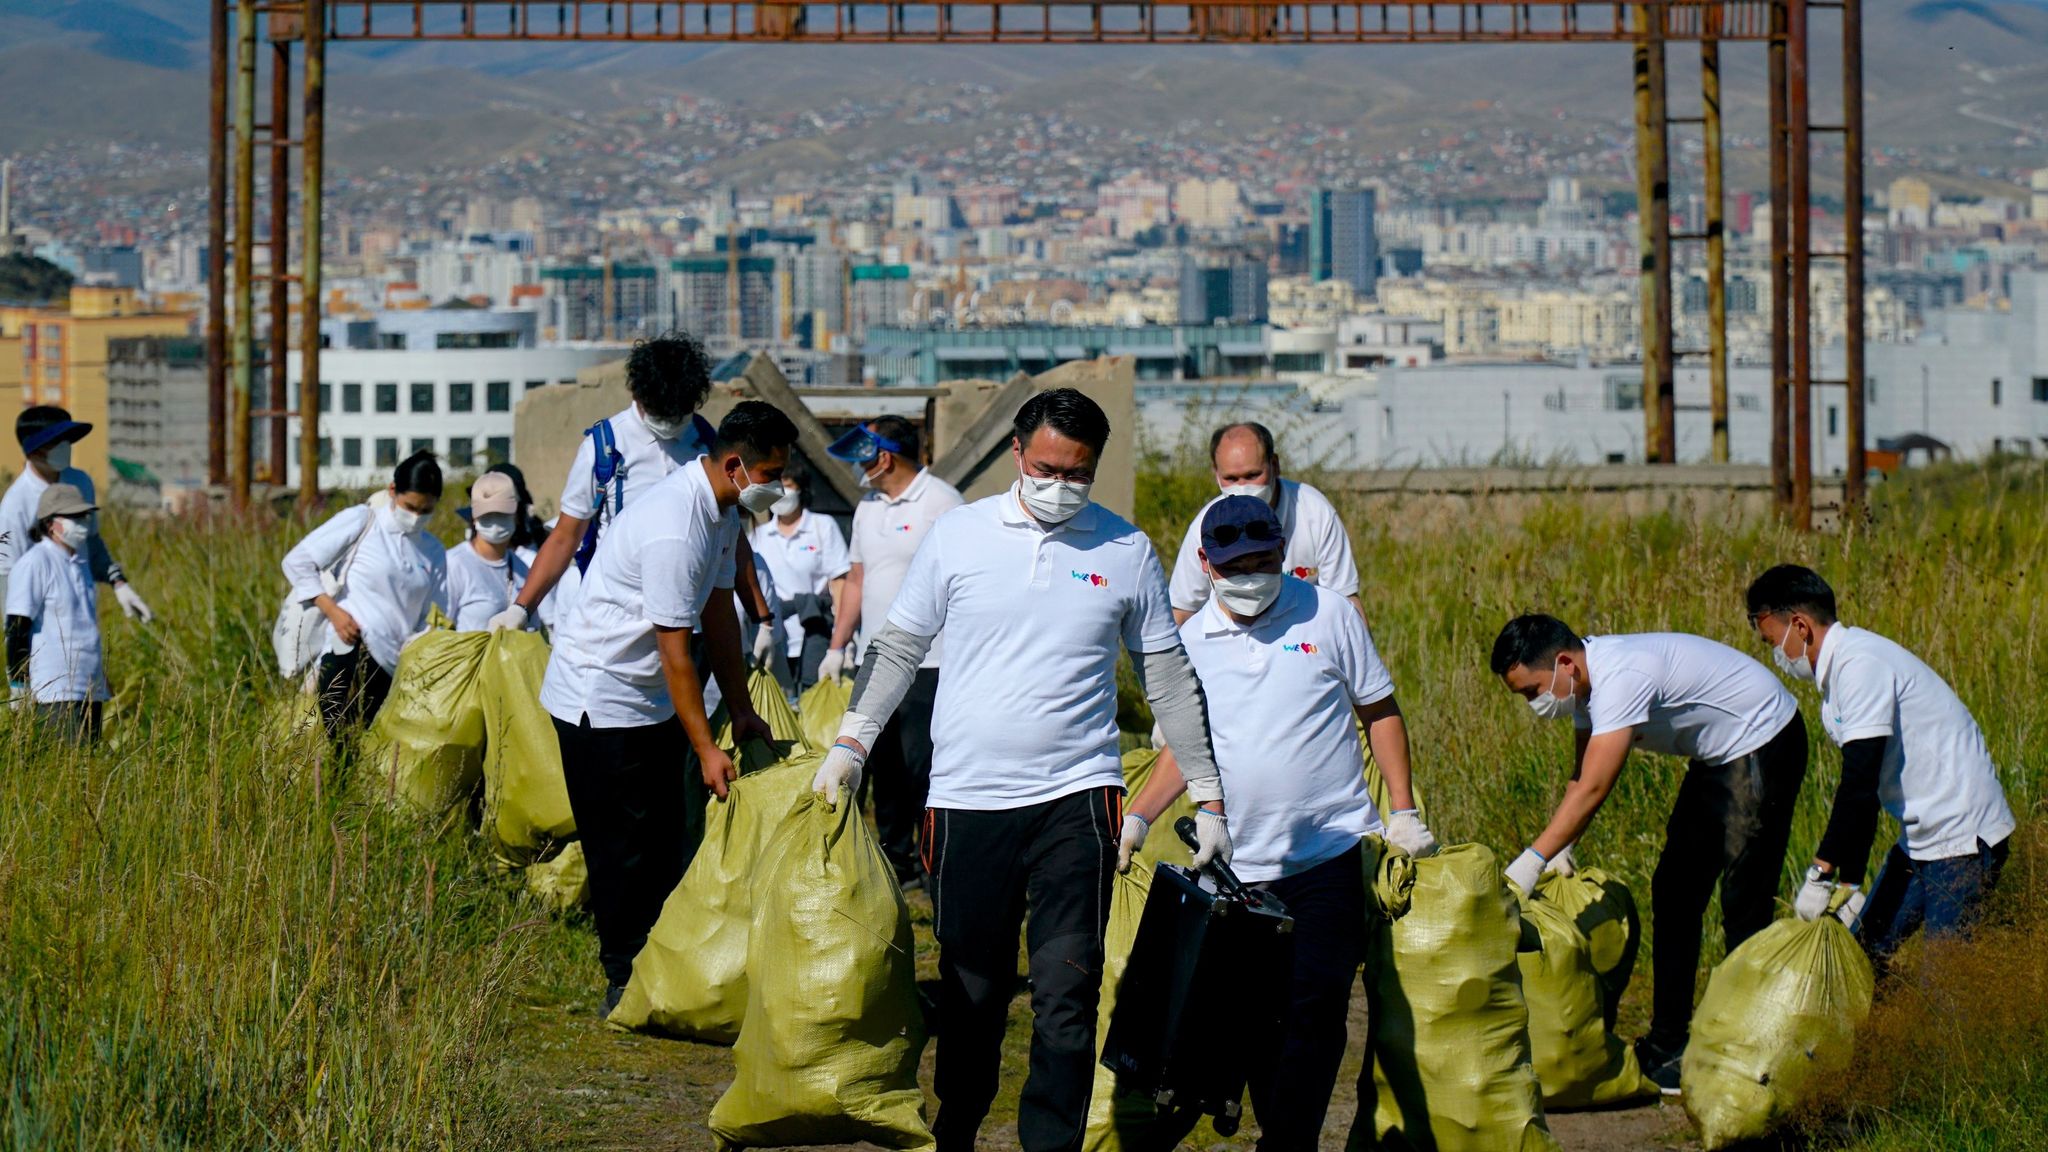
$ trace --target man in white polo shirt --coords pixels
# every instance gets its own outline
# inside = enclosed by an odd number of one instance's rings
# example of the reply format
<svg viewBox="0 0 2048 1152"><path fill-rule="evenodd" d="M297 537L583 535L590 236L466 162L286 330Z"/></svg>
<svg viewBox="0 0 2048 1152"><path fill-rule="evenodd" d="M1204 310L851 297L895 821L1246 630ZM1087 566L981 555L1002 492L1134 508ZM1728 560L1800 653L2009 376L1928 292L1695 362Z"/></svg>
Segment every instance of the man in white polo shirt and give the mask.
<svg viewBox="0 0 2048 1152"><path fill-rule="evenodd" d="M1238 494L1212 503L1200 524L1202 565L1214 591L1207 606L1181 626L1180 635L1208 695L1216 762L1232 805L1233 869L1242 880L1275 893L1295 920L1291 998L1278 1050L1251 1054L1250 1094L1261 1132L1258 1147L1269 1152L1314 1152L1346 1047L1350 992L1365 957L1367 913L1360 840L1378 831L1401 850L1424 856L1437 848L1412 801L1408 738L1392 682L1361 616L1345 597L1282 572L1284 541L1279 517L1265 501ZM1119 867L1126 870L1152 825L1183 790L1174 754L1168 749L1129 809L1121 837ZM1366 787L1356 724L1363 724L1395 809L1384 825Z"/></svg>
<svg viewBox="0 0 2048 1152"><path fill-rule="evenodd" d="M830 454L860 469L862 486L870 490L854 509L849 557L851 566L820 678L851 672L846 648L858 629L862 650L882 627L918 549L939 517L964 503L959 491L921 465L919 431L902 417L884 416L856 427L830 446ZM918 669L907 693L870 750L863 771L873 793L878 836L900 883L909 888L922 884L919 844L932 764L932 718L938 687L942 643L936 637Z"/></svg>
<svg viewBox="0 0 2048 1152"><path fill-rule="evenodd" d="M1329 500L1313 486L1280 477L1281 466L1272 432L1259 423L1224 424L1211 435L1210 454L1216 482L1224 495L1251 495L1274 507L1287 541L1282 571L1346 597L1358 607L1359 579L1351 545L1341 520ZM1198 533L1207 505L1188 528L1173 568L1169 591L1176 622L1184 622L1207 602L1212 591L1200 563Z"/></svg>
<svg viewBox="0 0 2048 1152"><path fill-rule="evenodd" d="M1746 591L1750 621L1787 675L1819 683L1823 726L1842 751L1843 766L1829 821L1795 902L1797 915L1810 921L1825 913L1838 885L1861 887L1882 806L1899 822L1899 833L1866 903L1854 894L1844 908L1845 920L1861 911L1860 939L1880 971L1906 938L1923 925L1931 938L1965 934L2001 875L2015 822L1981 731L1969 710L1941 677L1912 653L1881 635L1837 622L1835 592L1818 574L1800 565L1781 565L1764 572Z"/></svg>
<svg viewBox="0 0 2048 1152"><path fill-rule="evenodd" d="M1508 622L1493 645L1490 668L1543 719L1573 718L1576 732L1574 769L1564 797L1544 831L1507 870L1508 878L1526 895L1548 868L1570 869L1570 852L1612 789L1631 749L1686 758L1689 763L1668 820L1665 846L1651 880L1654 998L1650 1030L1635 1046L1641 1068L1667 1094L1677 1094L1679 1067L1690 1027L1704 913L1718 881L1726 943L1731 950L1771 922L1797 795L1807 767L1807 736L1796 703L1776 677L1755 660L1721 643L1686 634L1656 633L1585 638L1549 615L1525 615Z"/></svg>
<svg viewBox="0 0 2048 1152"><path fill-rule="evenodd" d="M1034 1021L1029 1073L1018 1107L1023 1152L1067 1152L1080 1148L1092 1084L1103 947L1121 818L1122 774L1118 750L1116 668L1119 650L1128 650L1162 727L1178 751L1189 794L1200 804L1198 859L1228 858L1229 839L1199 684L1170 618L1162 569L1145 535L1088 497L1110 424L1099 406L1074 389L1055 389L1031 397L1016 415L1012 448L1020 479L1004 492L947 513L931 528L865 658L848 713L814 785L844 802L857 792L862 760L905 695L934 637L945 631L947 663L934 710L935 747L922 863L930 877L941 972L934 1135L940 1152L969 1151L998 1088L1003 1030L1016 977L1019 923L1026 923Z"/></svg>
<svg viewBox="0 0 2048 1152"><path fill-rule="evenodd" d="M773 737L749 702L738 625L731 597L741 525L735 507L764 512L783 492L779 479L797 434L788 418L764 402L748 401L736 405L719 430L719 450L673 473L618 516L585 576L583 590L555 638L539 701L553 718L571 805L588 866L591 906L607 983L605 1013L615 1005L649 929L687 865L688 794L683 774L688 762L675 745L678 724L697 760L704 785L722 798L736 769L714 742L705 706L703 677L691 650L691 633L700 627L738 736Z"/></svg>

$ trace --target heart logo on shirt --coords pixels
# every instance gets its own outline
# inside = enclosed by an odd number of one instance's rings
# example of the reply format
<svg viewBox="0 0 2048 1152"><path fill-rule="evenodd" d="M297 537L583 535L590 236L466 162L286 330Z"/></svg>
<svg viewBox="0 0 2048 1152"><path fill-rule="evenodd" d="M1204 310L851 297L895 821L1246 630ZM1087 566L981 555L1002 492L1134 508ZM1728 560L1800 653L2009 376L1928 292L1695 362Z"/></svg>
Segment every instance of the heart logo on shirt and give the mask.
<svg viewBox="0 0 2048 1152"><path fill-rule="evenodd" d="M904 524L897 527L895 530L899 532L909 532L914 530L914 526L910 524Z"/></svg>
<svg viewBox="0 0 2048 1152"><path fill-rule="evenodd" d="M1283 650L1290 652L1296 652L1313 655L1317 653L1318 649L1314 642L1304 641L1299 643L1283 645Z"/></svg>
<svg viewBox="0 0 2048 1152"><path fill-rule="evenodd" d="M1314 580L1319 571L1314 567L1298 566L1292 569L1292 575L1299 579L1310 581Z"/></svg>
<svg viewBox="0 0 2048 1152"><path fill-rule="evenodd" d="M1070 574L1075 580L1090 584L1091 586L1107 588L1109 581L1107 577L1099 574L1076 571L1071 571Z"/></svg>

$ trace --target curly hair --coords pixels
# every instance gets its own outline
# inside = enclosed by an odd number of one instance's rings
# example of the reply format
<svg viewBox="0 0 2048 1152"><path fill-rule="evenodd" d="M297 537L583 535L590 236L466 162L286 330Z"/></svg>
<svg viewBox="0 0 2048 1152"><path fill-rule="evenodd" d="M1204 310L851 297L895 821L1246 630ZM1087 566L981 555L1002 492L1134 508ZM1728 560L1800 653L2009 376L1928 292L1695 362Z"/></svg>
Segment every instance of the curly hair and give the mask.
<svg viewBox="0 0 2048 1152"><path fill-rule="evenodd" d="M712 362L702 343L695 336L680 330L674 330L656 337L636 342L627 359L626 372L630 392L646 414L662 420L680 420L699 410L707 398L711 385Z"/></svg>

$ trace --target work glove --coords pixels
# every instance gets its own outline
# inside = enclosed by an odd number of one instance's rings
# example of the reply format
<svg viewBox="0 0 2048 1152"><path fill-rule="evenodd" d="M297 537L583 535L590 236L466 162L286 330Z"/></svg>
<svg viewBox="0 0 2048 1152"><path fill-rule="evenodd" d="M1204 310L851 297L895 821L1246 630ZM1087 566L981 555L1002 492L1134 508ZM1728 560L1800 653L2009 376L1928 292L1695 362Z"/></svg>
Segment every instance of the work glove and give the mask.
<svg viewBox="0 0 2048 1152"><path fill-rule="evenodd" d="M1438 848L1438 841L1420 818L1417 809L1405 809L1393 812L1385 824L1385 839L1393 846L1412 857L1419 858L1433 854Z"/></svg>
<svg viewBox="0 0 2048 1152"><path fill-rule="evenodd" d="M145 624L152 623L155 614L129 583L125 582L114 585L114 593L117 602L128 616Z"/></svg>
<svg viewBox="0 0 2048 1152"><path fill-rule="evenodd" d="M775 646L776 630L772 625L764 624L756 629L756 634L752 648L752 658L757 667L767 668Z"/></svg>
<svg viewBox="0 0 2048 1152"><path fill-rule="evenodd" d="M487 624L490 631L510 630L515 631L523 630L529 621L529 612L524 608L516 603L489 618Z"/></svg>
<svg viewBox="0 0 2048 1152"><path fill-rule="evenodd" d="M1124 816L1118 844L1118 873L1127 873L1131 868L1133 854L1143 847L1151 824L1136 813L1129 813Z"/></svg>
<svg viewBox="0 0 2048 1152"><path fill-rule="evenodd" d="M1576 868L1574 846L1568 846L1548 861L1542 871L1546 875L1555 873L1569 878L1576 875Z"/></svg>
<svg viewBox="0 0 2048 1152"><path fill-rule="evenodd" d="M1532 893L1548 861L1533 846L1526 849L1506 870L1505 876L1521 895L1526 896Z"/></svg>
<svg viewBox="0 0 2048 1152"><path fill-rule="evenodd" d="M814 791L836 805L841 797L850 798L858 792L866 755L858 750L843 743L834 743L815 776L812 785Z"/></svg>
<svg viewBox="0 0 2048 1152"><path fill-rule="evenodd" d="M821 660L818 670L819 680L827 680L839 677L845 674L847 667L847 651L845 647L829 648Z"/></svg>
<svg viewBox="0 0 2048 1152"><path fill-rule="evenodd" d="M1809 922L1817 920L1828 912L1842 889L1849 888L1849 894L1833 912L1852 931L1858 927L1867 896L1858 887L1821 877L1813 870L1809 870L1794 902L1794 912L1800 920Z"/></svg>
<svg viewBox="0 0 2048 1152"><path fill-rule="evenodd" d="M1224 814L1205 809L1198 809L1196 814L1197 838L1197 849L1193 861L1194 867L1199 871L1213 862L1229 863L1232 856L1232 845Z"/></svg>

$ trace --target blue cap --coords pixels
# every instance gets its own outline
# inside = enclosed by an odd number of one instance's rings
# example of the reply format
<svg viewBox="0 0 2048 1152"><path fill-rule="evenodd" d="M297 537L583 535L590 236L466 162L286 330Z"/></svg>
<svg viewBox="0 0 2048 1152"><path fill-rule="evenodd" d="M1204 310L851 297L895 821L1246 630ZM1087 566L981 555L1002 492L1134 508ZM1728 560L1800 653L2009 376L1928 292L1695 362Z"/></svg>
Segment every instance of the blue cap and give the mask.
<svg viewBox="0 0 2048 1152"><path fill-rule="evenodd" d="M24 410L17 418L16 431L18 442L24 455L32 455L60 442L76 442L91 431L93 425L72 420L66 409L48 405L38 405Z"/></svg>
<svg viewBox="0 0 2048 1152"><path fill-rule="evenodd" d="M872 464L884 450L903 456L905 450L900 444L877 433L867 424L859 424L833 442L827 449L829 455L839 460L862 465Z"/></svg>
<svg viewBox="0 0 2048 1152"><path fill-rule="evenodd" d="M1247 495L1229 495L1211 504L1201 522L1201 542L1205 556L1212 567L1225 564L1247 555L1284 549L1285 541L1280 522L1273 508L1263 500Z"/></svg>

